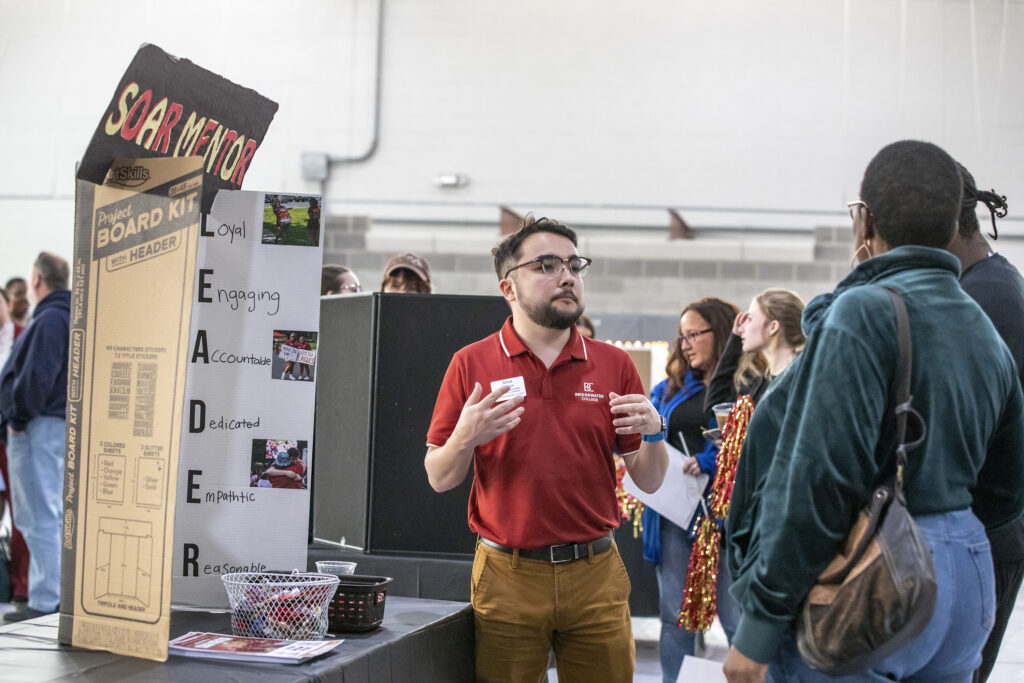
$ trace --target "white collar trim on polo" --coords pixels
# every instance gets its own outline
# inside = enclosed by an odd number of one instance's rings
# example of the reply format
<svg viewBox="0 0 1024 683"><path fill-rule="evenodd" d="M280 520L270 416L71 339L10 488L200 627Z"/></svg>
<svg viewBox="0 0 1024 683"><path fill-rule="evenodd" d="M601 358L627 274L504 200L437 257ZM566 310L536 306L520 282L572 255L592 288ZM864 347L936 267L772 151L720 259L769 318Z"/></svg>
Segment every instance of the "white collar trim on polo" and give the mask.
<svg viewBox="0 0 1024 683"><path fill-rule="evenodd" d="M580 333L580 339L584 354L584 359L585 361L589 360L588 355L585 339L587 339ZM512 357L506 346L503 339L502 330L499 330L499 340L502 347L508 358Z"/></svg>

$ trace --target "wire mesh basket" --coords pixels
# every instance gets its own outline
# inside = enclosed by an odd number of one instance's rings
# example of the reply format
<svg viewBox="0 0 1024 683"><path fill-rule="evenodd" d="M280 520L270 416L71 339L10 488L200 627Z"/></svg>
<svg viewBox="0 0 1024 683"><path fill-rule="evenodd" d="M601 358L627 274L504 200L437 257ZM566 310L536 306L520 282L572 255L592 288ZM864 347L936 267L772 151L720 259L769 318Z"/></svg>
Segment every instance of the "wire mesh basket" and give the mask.
<svg viewBox="0 0 1024 683"><path fill-rule="evenodd" d="M235 636L298 640L323 639L327 629L328 606L338 585L338 576L315 573L295 573L236 573L223 575L222 580L227 591L232 612L232 631Z"/></svg>

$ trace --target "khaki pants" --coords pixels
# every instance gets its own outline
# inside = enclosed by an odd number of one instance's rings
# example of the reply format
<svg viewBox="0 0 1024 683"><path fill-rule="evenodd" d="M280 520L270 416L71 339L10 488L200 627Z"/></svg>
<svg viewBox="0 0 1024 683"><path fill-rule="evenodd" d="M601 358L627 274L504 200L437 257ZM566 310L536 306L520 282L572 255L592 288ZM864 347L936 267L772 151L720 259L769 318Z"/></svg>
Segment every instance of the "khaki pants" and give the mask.
<svg viewBox="0 0 1024 683"><path fill-rule="evenodd" d="M604 553L565 564L553 564L503 553L478 542L472 572L471 597L475 618L477 680L481 682L536 682L544 679L550 650L555 653L559 683L629 682L633 680L635 653L628 602L630 586L626 571L615 545Z"/></svg>

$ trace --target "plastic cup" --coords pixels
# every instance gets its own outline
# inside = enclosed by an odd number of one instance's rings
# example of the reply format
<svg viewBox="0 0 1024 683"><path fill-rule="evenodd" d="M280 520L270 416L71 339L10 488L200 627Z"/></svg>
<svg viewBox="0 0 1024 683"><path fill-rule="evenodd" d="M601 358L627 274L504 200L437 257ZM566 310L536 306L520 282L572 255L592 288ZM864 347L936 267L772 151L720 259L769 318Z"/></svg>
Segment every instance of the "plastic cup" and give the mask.
<svg viewBox="0 0 1024 683"><path fill-rule="evenodd" d="M728 418L728 416L735 404L731 401L726 403L720 403L713 406L712 410L715 416L717 424L719 429L724 429Z"/></svg>
<svg viewBox="0 0 1024 683"><path fill-rule="evenodd" d="M331 574L338 576L353 575L357 566L355 562L337 561L316 561L316 565L318 573Z"/></svg>

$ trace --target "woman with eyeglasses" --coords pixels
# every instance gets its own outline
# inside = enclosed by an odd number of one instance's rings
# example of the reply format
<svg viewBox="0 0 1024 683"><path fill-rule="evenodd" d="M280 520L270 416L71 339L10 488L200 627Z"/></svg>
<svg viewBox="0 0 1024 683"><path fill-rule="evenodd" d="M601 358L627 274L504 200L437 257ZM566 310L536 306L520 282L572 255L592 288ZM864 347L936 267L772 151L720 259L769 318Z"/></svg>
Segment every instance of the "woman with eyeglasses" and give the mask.
<svg viewBox="0 0 1024 683"><path fill-rule="evenodd" d="M361 292L362 288L359 280L352 270L344 266L333 264L323 265L322 271L321 290L321 296L337 294L352 294Z"/></svg>
<svg viewBox="0 0 1024 683"><path fill-rule="evenodd" d="M681 314L678 336L666 366L667 378L653 389L650 396L652 404L668 422L668 443L688 456L684 462L684 474L690 476L709 475L704 494L706 503L714 477L717 448L704 438L703 430L714 426L714 415L703 406L708 386L730 334L739 309L721 299L709 297L689 304ZM700 507L685 530L647 507L643 515L644 539L644 558L657 565L661 627L659 650L664 683L675 683L684 655L694 655L695 634L677 626L692 546L703 514ZM738 619L738 608L727 592L731 581L723 566L718 575L718 616L730 641Z"/></svg>
<svg viewBox="0 0 1024 683"><path fill-rule="evenodd" d="M790 290L770 288L763 291L754 297L747 311L741 313L736 317L731 334L719 361L704 400L704 407L709 410L713 405L724 402L735 401L738 396L749 395L755 406L773 379L781 374L796 359L806 340L800 324L805 302Z"/></svg>

